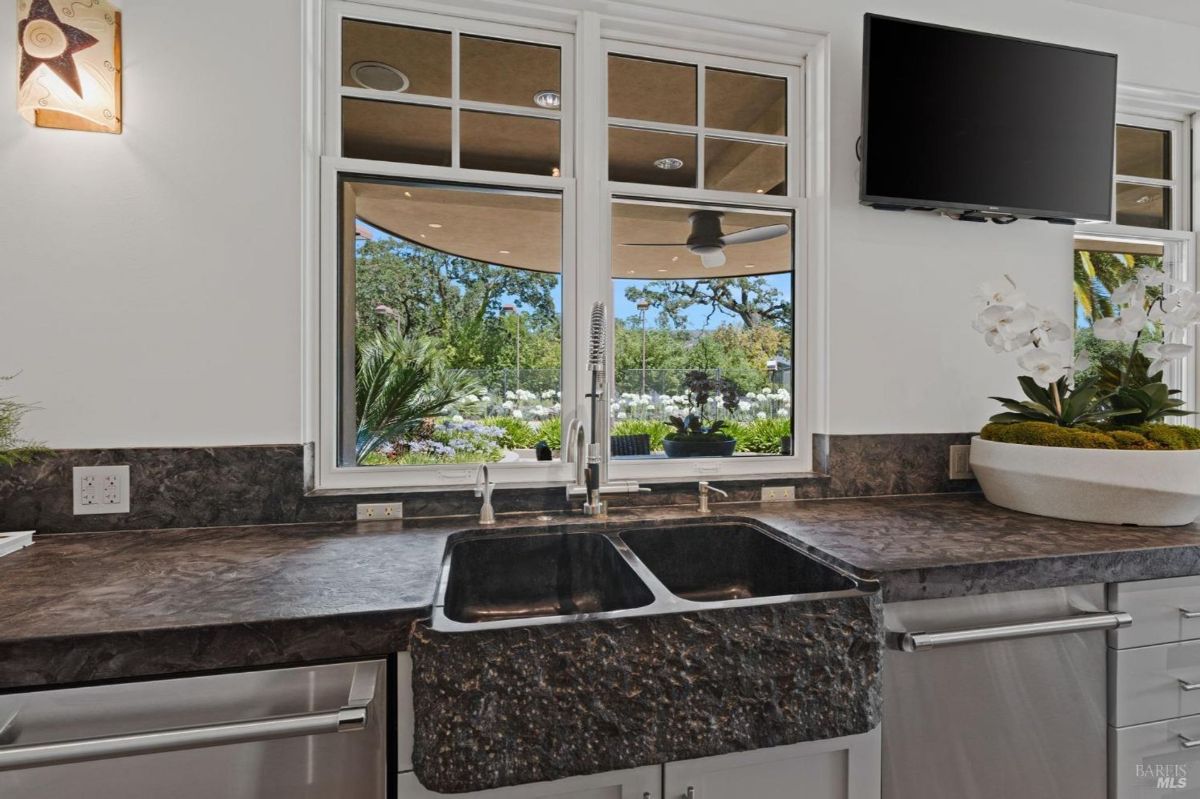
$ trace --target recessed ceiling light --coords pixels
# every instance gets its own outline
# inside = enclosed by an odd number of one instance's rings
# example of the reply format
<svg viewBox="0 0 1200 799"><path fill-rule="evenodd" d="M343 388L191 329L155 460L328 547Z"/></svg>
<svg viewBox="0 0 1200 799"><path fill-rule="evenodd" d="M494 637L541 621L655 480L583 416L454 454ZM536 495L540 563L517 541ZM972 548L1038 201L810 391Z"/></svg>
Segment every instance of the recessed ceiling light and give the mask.
<svg viewBox="0 0 1200 799"><path fill-rule="evenodd" d="M628 270L628 274L635 274L636 272L636 270L630 269L632 270Z"/></svg>
<svg viewBox="0 0 1200 799"><path fill-rule="evenodd" d="M1136 204L1145 204L1151 202L1152 198L1148 195L1144 195L1136 200Z"/></svg>
<svg viewBox="0 0 1200 799"><path fill-rule="evenodd" d="M534 94L533 100L536 105L542 108L556 110L561 108L561 96L559 92L555 90L542 90Z"/></svg>
<svg viewBox="0 0 1200 799"><path fill-rule="evenodd" d="M409 88L410 84L409 78L401 71L386 63L375 61L362 61L352 65L350 69L351 78L363 88L392 93L403 93Z"/></svg>
<svg viewBox="0 0 1200 799"><path fill-rule="evenodd" d="M435 229L439 229L443 227L443 225L439 223L430 223L429 222L428 227Z"/></svg>
<svg viewBox="0 0 1200 799"><path fill-rule="evenodd" d="M657 270L657 271L661 273L664 273L668 271L666 268L661 268Z"/></svg>
<svg viewBox="0 0 1200 799"><path fill-rule="evenodd" d="M678 256L673 256L671 260L673 261L671 262L676 262L680 259L679 258Z"/></svg>
<svg viewBox="0 0 1200 799"><path fill-rule="evenodd" d="M512 253L511 252L507 250L499 250L499 254L507 255Z"/></svg>
<svg viewBox="0 0 1200 799"><path fill-rule="evenodd" d="M684 164L683 160L673 157L665 157L654 160L654 164L657 168L665 170L676 170L682 168Z"/></svg>
<svg viewBox="0 0 1200 799"><path fill-rule="evenodd" d="M423 239L426 238L426 234L422 233L418 235L420 236L419 237Z"/></svg>
<svg viewBox="0 0 1200 799"><path fill-rule="evenodd" d="M561 177L561 172L559 166L552 167L551 176L554 177Z"/></svg>
<svg viewBox="0 0 1200 799"><path fill-rule="evenodd" d="M404 196L407 198L412 198L413 195L408 191L404 191Z"/></svg>
<svg viewBox="0 0 1200 799"><path fill-rule="evenodd" d="M758 194L764 194L766 190L762 189L757 189L756 192Z"/></svg>
<svg viewBox="0 0 1200 799"><path fill-rule="evenodd" d="M751 269L755 268L755 264L747 264L743 267L747 269Z"/></svg>

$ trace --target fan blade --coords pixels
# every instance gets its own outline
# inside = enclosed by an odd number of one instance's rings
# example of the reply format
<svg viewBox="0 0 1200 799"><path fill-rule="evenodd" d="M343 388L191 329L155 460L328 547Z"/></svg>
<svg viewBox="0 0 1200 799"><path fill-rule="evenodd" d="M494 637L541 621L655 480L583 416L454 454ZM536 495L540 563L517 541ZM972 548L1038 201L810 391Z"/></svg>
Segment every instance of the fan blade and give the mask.
<svg viewBox="0 0 1200 799"><path fill-rule="evenodd" d="M776 224L752 228L724 235L720 238L722 243L728 245L763 241L787 235L791 228L785 224Z"/></svg>
<svg viewBox="0 0 1200 799"><path fill-rule="evenodd" d="M702 265L707 268L717 268L725 265L726 261L726 257L723 251L718 250L714 252L701 255Z"/></svg>
<svg viewBox="0 0 1200 799"><path fill-rule="evenodd" d="M641 247L685 247L686 243L621 243L620 246Z"/></svg>

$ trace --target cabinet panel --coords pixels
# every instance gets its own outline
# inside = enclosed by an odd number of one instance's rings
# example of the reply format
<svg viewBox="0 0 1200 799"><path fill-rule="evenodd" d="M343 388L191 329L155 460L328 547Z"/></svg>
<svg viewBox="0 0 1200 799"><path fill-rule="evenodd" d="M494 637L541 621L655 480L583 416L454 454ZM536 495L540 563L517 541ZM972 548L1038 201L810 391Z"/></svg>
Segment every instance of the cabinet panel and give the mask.
<svg viewBox="0 0 1200 799"><path fill-rule="evenodd" d="M1118 729L1109 727L1110 766L1109 799L1181 799L1200 795L1200 749L1184 749L1182 736L1192 740L1200 740L1200 716L1184 718Z"/></svg>
<svg viewBox="0 0 1200 799"><path fill-rule="evenodd" d="M1165 644L1133 649L1109 650L1109 675L1110 687L1109 724L1120 727L1200 714L1200 687L1185 691L1183 685L1200 686L1200 640L1185 643Z"/></svg>
<svg viewBox="0 0 1200 799"><path fill-rule="evenodd" d="M491 790L448 795L429 791L422 786L411 771L400 774L398 780L397 799L510 799L660 799L661 766L649 766L641 768L510 787Z"/></svg>
<svg viewBox="0 0 1200 799"><path fill-rule="evenodd" d="M664 799L795 799L801 789L805 799L877 799L880 795L880 733L877 729L863 735L806 743L668 764L664 766Z"/></svg>
<svg viewBox="0 0 1200 799"><path fill-rule="evenodd" d="M1200 617L1189 619L1184 615L1184 611L1200 612L1200 575L1113 584L1108 586L1108 607L1112 610L1121 610L1131 614L1134 622L1132 626L1108 633L1110 646L1121 649L1196 639L1200 639Z"/></svg>

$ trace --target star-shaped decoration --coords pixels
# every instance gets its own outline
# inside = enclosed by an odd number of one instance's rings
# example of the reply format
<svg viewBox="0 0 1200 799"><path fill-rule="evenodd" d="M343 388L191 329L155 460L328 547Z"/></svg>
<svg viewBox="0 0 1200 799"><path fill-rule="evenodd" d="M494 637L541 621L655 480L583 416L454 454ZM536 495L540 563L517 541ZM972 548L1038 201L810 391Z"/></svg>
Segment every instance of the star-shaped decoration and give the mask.
<svg viewBox="0 0 1200 799"><path fill-rule="evenodd" d="M49 0L33 0L29 15L18 25L18 39L21 45L21 58L19 82L22 86L36 68L44 65L60 78L78 95L83 96L77 67L73 57L75 53L97 44L99 40L85 31L62 23L54 11ZM26 32L31 25L35 27L29 36L32 41L27 41Z"/></svg>

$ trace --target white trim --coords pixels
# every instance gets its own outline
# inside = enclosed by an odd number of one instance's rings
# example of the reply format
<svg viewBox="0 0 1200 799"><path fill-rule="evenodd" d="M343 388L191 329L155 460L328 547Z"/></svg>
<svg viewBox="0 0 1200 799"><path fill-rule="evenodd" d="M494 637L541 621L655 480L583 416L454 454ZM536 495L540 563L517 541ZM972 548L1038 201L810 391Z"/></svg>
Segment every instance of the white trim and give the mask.
<svg viewBox="0 0 1200 799"><path fill-rule="evenodd" d="M563 424L584 410L585 367L582 358L572 358L586 339L589 303L600 298L611 307L610 194L794 211L794 455L724 459L716 462L720 476L807 473L812 465L812 432L822 429L826 412L827 266L829 174L829 88L827 35L785 26L762 26L722 17L697 15L608 0L560 0L554 3L519 0L456 0L453 7L429 0L304 0L305 141L304 182L304 411L306 440L314 444L306 469L306 486L317 493L363 493L426 488L462 488L472 485L476 466L398 467L341 467L337 465L337 304L339 247L337 237L322 234L337 229L338 177L340 173L557 191L563 198ZM605 60L608 43L617 40L625 53L675 40L690 62L789 78L788 135L781 137L735 131L704 130L701 104L696 134L789 145L787 196L691 190L608 182ZM460 100L455 79L451 98L402 95L341 86L340 21L344 16L451 31L456 43L460 32L561 46L563 109L555 111ZM451 108L456 124L460 108L560 120L562 178L341 158L340 101L343 96ZM564 484L574 467L556 461L551 464L498 464L492 473L501 483L526 486ZM632 473L649 468L651 479L710 474L713 461L668 464L659 460L627 465Z"/></svg>

